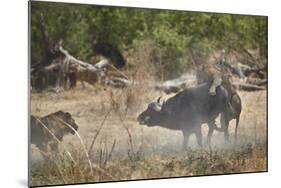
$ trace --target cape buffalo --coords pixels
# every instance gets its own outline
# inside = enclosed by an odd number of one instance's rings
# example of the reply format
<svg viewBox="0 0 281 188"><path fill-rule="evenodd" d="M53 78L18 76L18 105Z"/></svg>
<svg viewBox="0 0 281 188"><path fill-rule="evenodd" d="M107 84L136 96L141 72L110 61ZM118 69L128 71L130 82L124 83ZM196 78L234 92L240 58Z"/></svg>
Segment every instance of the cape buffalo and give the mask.
<svg viewBox="0 0 281 188"><path fill-rule="evenodd" d="M230 99L227 90L222 86L218 87L216 91L216 95L212 96L208 94L208 90L210 86L210 83L203 83L196 87L184 90L169 99L161 105L159 101L150 103L145 111L140 114L137 118L140 124L144 124L148 126L159 126L170 129L175 130L182 130L184 138L183 143L184 149L188 144L188 140L191 133L195 133L199 146L202 146L202 140L201 125L204 123L208 123L209 126L208 139L209 142L213 132L216 127L215 123L215 119L220 113L227 114L229 108L227 106ZM224 131L226 131L226 125L222 125ZM221 121L224 123L227 121Z"/></svg>

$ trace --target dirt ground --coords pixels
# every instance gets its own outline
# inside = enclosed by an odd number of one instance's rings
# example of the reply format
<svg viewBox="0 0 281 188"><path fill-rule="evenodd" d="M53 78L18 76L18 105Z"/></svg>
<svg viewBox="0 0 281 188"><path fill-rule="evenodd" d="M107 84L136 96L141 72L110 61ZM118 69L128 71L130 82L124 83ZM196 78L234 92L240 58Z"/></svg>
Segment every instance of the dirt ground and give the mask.
<svg viewBox="0 0 281 188"><path fill-rule="evenodd" d="M181 170L183 158L184 159L191 154L186 151L182 151L182 145L183 137L181 131L174 131L159 127L148 127L144 125L139 125L136 119L139 113L143 111L148 103L156 100L159 95L165 98L170 98L166 94L146 88L134 89L136 88L129 88L121 90L115 89L108 89L89 86L84 89L81 87L71 90L59 93L49 92L31 94L31 114L38 116L43 116L61 110L70 112L79 126L78 131L88 149L102 124L102 128L95 142L90 157L93 163L100 164L104 157L104 161L113 147L109 162L105 166L99 166L113 173L123 168L133 169L134 174L126 175L121 175L116 179L131 179L189 175L208 174L208 171L203 171ZM220 156L224 156L223 152L235 151L235 152L244 151L249 147L257 151L254 155L255 165L248 168L245 165L243 168L217 171L223 173L255 171L265 171L267 166L266 152L267 134L267 104L266 91L250 92L244 92L240 91L239 94L242 100L242 110L238 132L238 143L233 147L235 122L233 119L230 124L230 134L231 144L226 144L224 140L223 133L218 132L214 132L211 149L206 146L202 149L198 148L194 135L189 142L190 150L194 154L199 152L198 156L205 156L201 150L207 151L222 152ZM59 181L48 180L44 181L35 174L43 173L36 170L38 165L42 165L43 159L36 148L32 145L31 160L32 181L34 185L41 184L62 183ZM134 170L139 168L138 165L145 166L150 163L159 164L165 163L165 168L169 168L169 164L166 163L174 159L173 168L169 171L161 169L163 173L151 172L154 171L150 169ZM74 135L64 137L63 143L74 153L82 148L80 140ZM95 177L87 181L105 181L109 178ZM208 129L207 125L203 125L204 142L206 142L206 136ZM215 168L219 169L220 167L213 166L220 160L214 159L217 162L210 162L209 169ZM225 163L232 162L233 153L230 153ZM134 167L126 162L135 157ZM113 164L118 160L118 168ZM189 166L189 168L197 169L198 166L195 167ZM151 173L143 173L148 170ZM107 112L109 115L105 118ZM176 168L177 164L180 168Z"/></svg>

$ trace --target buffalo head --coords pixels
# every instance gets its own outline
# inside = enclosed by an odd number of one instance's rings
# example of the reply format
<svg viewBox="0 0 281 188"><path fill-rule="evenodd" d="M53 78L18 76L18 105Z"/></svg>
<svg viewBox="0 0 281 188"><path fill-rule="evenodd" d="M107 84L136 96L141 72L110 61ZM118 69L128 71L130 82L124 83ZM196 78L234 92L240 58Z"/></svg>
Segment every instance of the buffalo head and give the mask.
<svg viewBox="0 0 281 188"><path fill-rule="evenodd" d="M149 104L148 105L147 109L139 115L137 119L138 121L141 125L156 126L161 118L161 114L162 106L160 103L160 98L162 97L159 97L157 101L158 102L153 102Z"/></svg>

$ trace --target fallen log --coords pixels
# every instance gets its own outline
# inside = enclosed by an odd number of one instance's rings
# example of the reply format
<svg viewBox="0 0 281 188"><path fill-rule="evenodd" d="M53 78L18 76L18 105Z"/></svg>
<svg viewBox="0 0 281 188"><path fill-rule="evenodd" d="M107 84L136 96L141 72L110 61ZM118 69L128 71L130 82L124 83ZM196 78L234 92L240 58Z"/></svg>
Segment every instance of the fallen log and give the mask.
<svg viewBox="0 0 281 188"><path fill-rule="evenodd" d="M267 83L267 79L261 79L253 78L249 77L248 79L247 77L247 83L250 84L260 86L265 86Z"/></svg>
<svg viewBox="0 0 281 188"><path fill-rule="evenodd" d="M264 90L267 88L265 87L256 85L245 83L240 83L234 82L236 83L232 83L235 88L239 90L250 91L255 91Z"/></svg>
<svg viewBox="0 0 281 188"><path fill-rule="evenodd" d="M45 76L44 82L42 84L48 85L48 75L52 75L52 80L55 76L56 82L52 81L51 87L59 88L68 89L67 83L69 82L71 87L75 87L77 81L81 81L81 82L84 87L84 81L92 85L96 84L97 82L114 87L118 88L122 88L126 87L129 83L129 79L120 71L112 65L107 59L103 59L99 62L94 65L80 60L69 54L69 52L62 47L62 43L60 41L58 49L62 56L53 60L51 64L47 66L39 67L41 68L33 72L33 77L40 77ZM61 92L61 89L55 89Z"/></svg>
<svg viewBox="0 0 281 188"><path fill-rule="evenodd" d="M186 74L178 78L172 80L168 80L161 83L156 84L154 88L157 90L162 91L163 91L167 94L180 92L179 91L181 90L192 87L196 86L197 82L196 77L192 74ZM253 79L250 80L252 81L248 81L247 79L247 82L243 81L238 82L240 81L234 82L232 83L235 88L239 90L249 91L253 91L264 90L266 89L267 80Z"/></svg>
<svg viewBox="0 0 281 188"><path fill-rule="evenodd" d="M265 79L263 80L262 80L258 83L256 84L259 86L263 86L267 85L268 81Z"/></svg>
<svg viewBox="0 0 281 188"><path fill-rule="evenodd" d="M77 78L92 84L94 84L97 80L101 80L101 82L114 87L122 88L127 86L129 82L129 81L126 75L125 75L120 71L112 65L110 63L107 59L104 59L97 63L93 65L82 61L77 59L69 54L68 51L64 50L61 45L59 49L65 56L65 60L68 64L69 62L70 69L74 69L73 70L78 72L78 74L82 75ZM113 71L114 75L109 74L109 70ZM94 76L94 79L90 78Z"/></svg>
<svg viewBox="0 0 281 188"><path fill-rule="evenodd" d="M262 79L266 77L266 67L259 68L255 67L253 68L247 69L244 71L246 76L250 76L252 74L256 74L257 77Z"/></svg>

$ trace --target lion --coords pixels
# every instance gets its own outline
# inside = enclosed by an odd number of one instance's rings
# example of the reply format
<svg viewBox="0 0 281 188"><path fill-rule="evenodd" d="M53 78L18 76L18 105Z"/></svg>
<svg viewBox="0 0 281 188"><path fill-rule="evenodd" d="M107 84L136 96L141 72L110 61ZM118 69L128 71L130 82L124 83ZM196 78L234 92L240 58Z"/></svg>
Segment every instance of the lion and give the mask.
<svg viewBox="0 0 281 188"><path fill-rule="evenodd" d="M40 151L48 153L50 150L53 151L57 152L58 150L58 142L54 137L54 136L60 141L62 141L64 136L70 134L74 135L76 130L78 130L78 126L75 121L72 117L70 113L61 111L56 112L40 118L35 116L31 115L30 127L31 137L31 144L34 144ZM71 126L72 128L68 127Z"/></svg>

